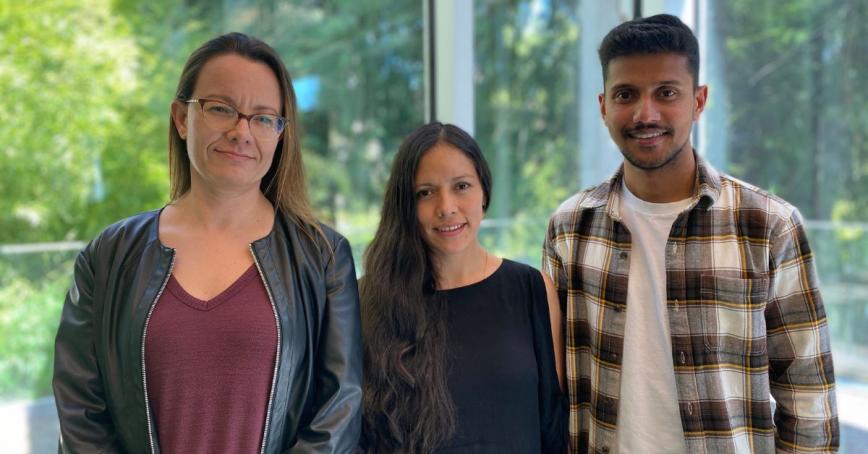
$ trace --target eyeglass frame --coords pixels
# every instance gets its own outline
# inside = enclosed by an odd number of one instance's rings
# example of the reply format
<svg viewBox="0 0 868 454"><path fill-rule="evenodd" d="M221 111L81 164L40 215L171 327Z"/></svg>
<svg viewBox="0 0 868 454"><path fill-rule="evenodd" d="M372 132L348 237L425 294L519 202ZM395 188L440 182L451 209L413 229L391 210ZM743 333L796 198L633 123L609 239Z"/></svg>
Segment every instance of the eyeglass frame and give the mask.
<svg viewBox="0 0 868 454"><path fill-rule="evenodd" d="M203 117L208 125L211 126L207 121L204 106L205 102L215 102L223 104L231 108L235 111L237 118L233 126L221 132L226 132L236 127L238 123L243 119L247 120L249 128L250 124L250 120L254 117L262 115L266 115L277 118L283 122L281 130L274 135L272 139L279 139L285 130L288 123L287 118L278 115L258 113L252 114L244 114L234 106L224 100L211 98L191 98L184 101L185 104L195 103L199 104Z"/></svg>

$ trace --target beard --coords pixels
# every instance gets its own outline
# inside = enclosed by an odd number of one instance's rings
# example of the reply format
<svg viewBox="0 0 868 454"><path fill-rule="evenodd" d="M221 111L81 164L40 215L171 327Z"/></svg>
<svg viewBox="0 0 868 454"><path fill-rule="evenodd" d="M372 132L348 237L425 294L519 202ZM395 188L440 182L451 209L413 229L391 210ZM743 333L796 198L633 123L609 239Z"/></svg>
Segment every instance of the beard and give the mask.
<svg viewBox="0 0 868 454"><path fill-rule="evenodd" d="M686 141L684 144L671 150L659 158L650 160L642 159L636 156L632 152L622 149L620 151L626 160L635 167L644 170L655 170L664 167L677 158L684 150L687 146Z"/></svg>
<svg viewBox="0 0 868 454"><path fill-rule="evenodd" d="M626 144L620 151L624 157L629 163L638 168L644 170L655 170L664 167L674 160L682 153L689 143L689 136L684 142L674 147L667 152L659 156L653 156L647 159L640 158L640 153L633 153ZM628 142L633 138L631 134L637 133L645 129L649 129L652 127L640 124L633 128L621 132L622 137ZM673 138L675 132L670 128L664 128L666 134ZM656 125L655 129L660 127Z"/></svg>

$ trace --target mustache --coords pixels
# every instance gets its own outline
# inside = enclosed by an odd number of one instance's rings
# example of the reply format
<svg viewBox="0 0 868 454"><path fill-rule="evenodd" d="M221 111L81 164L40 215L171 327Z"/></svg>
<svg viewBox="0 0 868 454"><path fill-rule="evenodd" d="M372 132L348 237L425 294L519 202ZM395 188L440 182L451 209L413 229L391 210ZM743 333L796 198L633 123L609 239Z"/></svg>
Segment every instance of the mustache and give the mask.
<svg viewBox="0 0 868 454"><path fill-rule="evenodd" d="M621 130L625 134L639 133L645 130L662 130L666 133L672 133L673 129L662 125L650 123L637 123L628 127Z"/></svg>

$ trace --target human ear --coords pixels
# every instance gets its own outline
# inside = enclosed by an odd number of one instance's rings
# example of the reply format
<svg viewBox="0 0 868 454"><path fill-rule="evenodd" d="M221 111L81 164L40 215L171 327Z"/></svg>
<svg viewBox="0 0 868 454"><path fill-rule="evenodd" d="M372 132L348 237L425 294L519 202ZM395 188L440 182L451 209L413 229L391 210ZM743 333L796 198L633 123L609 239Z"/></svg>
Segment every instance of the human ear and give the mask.
<svg viewBox="0 0 868 454"><path fill-rule="evenodd" d="M600 107L600 111L602 119L605 121L606 117L605 95L605 92L598 94L598 100Z"/></svg>
<svg viewBox="0 0 868 454"><path fill-rule="evenodd" d="M708 89L708 85L701 85L694 90L695 109L694 111L693 120L696 121L700 118L701 113L703 112L707 102Z"/></svg>
<svg viewBox="0 0 868 454"><path fill-rule="evenodd" d="M174 100L170 106L172 120L181 138L186 140L187 134L187 104L177 100Z"/></svg>

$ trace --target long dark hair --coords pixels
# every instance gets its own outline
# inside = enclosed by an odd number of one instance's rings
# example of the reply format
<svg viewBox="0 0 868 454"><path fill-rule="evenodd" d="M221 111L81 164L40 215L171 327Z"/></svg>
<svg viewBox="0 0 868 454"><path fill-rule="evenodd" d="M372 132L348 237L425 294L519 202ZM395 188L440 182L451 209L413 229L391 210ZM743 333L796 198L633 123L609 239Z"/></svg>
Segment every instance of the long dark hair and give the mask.
<svg viewBox="0 0 868 454"><path fill-rule="evenodd" d="M256 38L237 32L232 32L214 38L203 44L190 55L181 73L175 95L175 101L184 102L192 96L202 67L213 58L224 55L235 54L266 65L273 71L279 83L283 110L280 114L287 119L287 125L277 145L271 166L262 180L260 189L268 200L279 210L301 227L308 227L323 235L310 206L306 188L304 169L297 131L297 102L290 75L278 53L266 43ZM189 191L191 182L190 164L185 141L180 135L170 115L169 124L169 160L171 201L175 201Z"/></svg>
<svg viewBox="0 0 868 454"><path fill-rule="evenodd" d="M369 453L431 453L454 434L454 407L446 382L446 363L447 307L445 301L434 293L437 279L428 248L422 238L416 216L415 177L421 157L438 143L446 143L463 152L473 162L483 190L485 210L489 204L492 179L488 166L477 143L471 136L457 126L435 122L419 127L405 139L395 157L386 188L379 227L364 256L365 274L360 283L364 348L364 378L363 444Z"/></svg>

